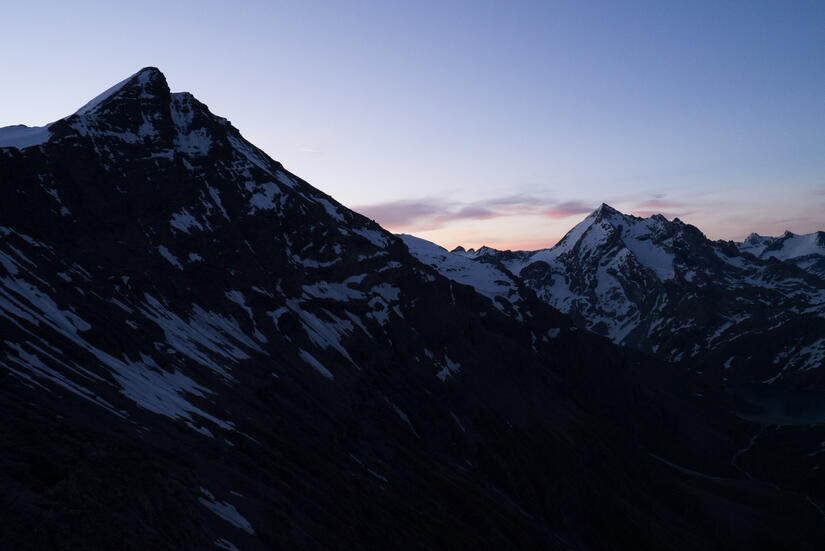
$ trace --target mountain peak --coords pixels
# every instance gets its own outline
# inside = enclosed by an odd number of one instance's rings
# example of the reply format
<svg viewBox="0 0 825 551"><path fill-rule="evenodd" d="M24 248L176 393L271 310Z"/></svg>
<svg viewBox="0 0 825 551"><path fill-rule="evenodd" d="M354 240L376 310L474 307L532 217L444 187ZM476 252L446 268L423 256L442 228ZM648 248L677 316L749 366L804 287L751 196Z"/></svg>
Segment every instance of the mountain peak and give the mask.
<svg viewBox="0 0 825 551"><path fill-rule="evenodd" d="M146 122L146 115L150 113L169 112L170 91L164 75L158 68L149 66L143 68L97 95L71 115L42 127L29 127L21 125L0 128L0 147L13 147L19 149L42 145L51 139L53 135L64 136L67 132L71 133L70 127L82 133L87 133L90 126L96 126L102 122L110 134L125 126L139 127Z"/></svg>
<svg viewBox="0 0 825 551"><path fill-rule="evenodd" d="M97 141L115 140L133 145L151 147L155 155L171 155L173 150L188 155L205 155L214 144L226 142L230 133L239 138L237 131L231 128L227 120L211 113L207 107L188 92L171 93L164 74L157 68L149 66L140 70L101 93L73 114L49 126L50 133L59 140L68 136L94 136Z"/></svg>
<svg viewBox="0 0 825 551"><path fill-rule="evenodd" d="M623 223L636 217L626 214L605 203L600 203L602 204L583 220L586 221L590 224L598 222L604 222L613 225L617 223Z"/></svg>
<svg viewBox="0 0 825 551"><path fill-rule="evenodd" d="M609 205L605 203L601 203L599 207L592 212L590 216L597 218L599 217L610 216L616 214L621 214L620 212Z"/></svg>
<svg viewBox="0 0 825 551"><path fill-rule="evenodd" d="M137 72L104 91L80 108L74 115L86 115L100 110L107 104L116 98L133 99L145 99L158 96L167 96L170 92L165 77L157 67L145 67Z"/></svg>

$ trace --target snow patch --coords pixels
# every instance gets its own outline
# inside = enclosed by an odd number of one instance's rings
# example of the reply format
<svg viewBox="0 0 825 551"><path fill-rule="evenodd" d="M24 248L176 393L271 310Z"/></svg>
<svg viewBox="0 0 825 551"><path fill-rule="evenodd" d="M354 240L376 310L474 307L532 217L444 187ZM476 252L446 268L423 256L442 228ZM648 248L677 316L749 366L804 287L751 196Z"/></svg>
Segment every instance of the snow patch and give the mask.
<svg viewBox="0 0 825 551"><path fill-rule="evenodd" d="M254 530L248 520L241 515L233 505L228 502L222 501L218 501L211 492L202 487L200 489L203 497L198 498L199 502L218 516L227 522L251 535L255 534Z"/></svg>

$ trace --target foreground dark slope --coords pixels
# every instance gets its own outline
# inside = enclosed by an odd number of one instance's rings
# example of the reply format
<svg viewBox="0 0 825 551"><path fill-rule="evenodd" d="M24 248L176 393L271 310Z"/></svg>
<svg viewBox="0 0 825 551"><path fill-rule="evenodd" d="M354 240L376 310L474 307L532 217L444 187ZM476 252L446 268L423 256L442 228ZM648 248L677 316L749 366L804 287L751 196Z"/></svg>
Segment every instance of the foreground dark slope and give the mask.
<svg viewBox="0 0 825 551"><path fill-rule="evenodd" d="M808 497L748 478L734 459L752 430L716 407L699 383L651 359L572 328L567 319L520 286L510 299L493 302L414 259L401 241L289 174L188 94L171 94L160 72L146 68L90 107L50 126L51 140L36 147L0 149L0 389L2 541L11 548L332 548L652 548L765 547L822 548L825 524Z"/></svg>

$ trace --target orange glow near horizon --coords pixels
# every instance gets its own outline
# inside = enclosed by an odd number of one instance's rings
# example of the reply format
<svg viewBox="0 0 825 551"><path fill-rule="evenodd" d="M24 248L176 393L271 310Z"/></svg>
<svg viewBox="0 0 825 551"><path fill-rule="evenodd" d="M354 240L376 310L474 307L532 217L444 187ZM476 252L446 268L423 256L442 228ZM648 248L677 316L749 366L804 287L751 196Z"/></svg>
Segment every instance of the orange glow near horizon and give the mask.
<svg viewBox="0 0 825 551"><path fill-rule="evenodd" d="M552 247L576 224L584 217L558 219L536 216L509 216L489 219L458 221L435 228L415 225L381 225L393 233L406 233L433 242L450 251L458 246L476 249L486 246L502 250L533 250Z"/></svg>
<svg viewBox="0 0 825 551"><path fill-rule="evenodd" d="M610 205L622 212L641 217L661 214L670 220L678 217L682 222L695 226L710 240L742 241L751 231L763 235L779 236L787 230L800 235L825 230L825 220L821 215L821 198L816 194L808 207L794 212L790 205L784 205L790 198L778 198L769 204L736 204L731 201L720 201L713 204L698 201L693 204L656 202L616 201ZM433 222L433 219L416 219L394 224L384 223L378 216L375 220L390 232L411 234L451 250L458 246L476 249L486 246L501 250L535 250L553 247L577 224L588 215L580 214L557 217L541 214L519 214L491 216L481 215L458 219ZM785 207L793 216L779 217L772 207Z"/></svg>

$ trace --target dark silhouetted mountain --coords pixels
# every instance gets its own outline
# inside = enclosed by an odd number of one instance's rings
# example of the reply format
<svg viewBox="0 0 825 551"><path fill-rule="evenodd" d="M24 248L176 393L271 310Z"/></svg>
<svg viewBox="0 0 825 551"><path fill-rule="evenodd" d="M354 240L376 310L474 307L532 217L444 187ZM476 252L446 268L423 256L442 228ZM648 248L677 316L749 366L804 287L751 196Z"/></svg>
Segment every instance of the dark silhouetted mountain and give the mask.
<svg viewBox="0 0 825 551"><path fill-rule="evenodd" d="M536 278L519 278L495 265L482 265L410 238L399 239L288 172L188 93L171 93L160 71L147 67L71 115L45 127L0 129L0 398L2 518L0 528L3 545L14 549L593 549L822 548L825 525L816 504L825 496L820 478L780 480L772 466L776 447L759 456L750 454L759 426L731 415L725 397L700 377L576 327L569 318L548 304L539 282L557 277L550 262L524 265ZM822 288L795 266L747 259L732 245L726 260L692 228L654 218L630 233L610 228L616 215L603 210L592 215L592 237L568 239L569 263L587 262L583 247L609 247L618 277L639 276L639 305L648 286L667 288L670 271L654 243L686 240L706 257L681 259L696 284L734 271L743 257L756 267L749 278L767 283L795 274L804 293L797 307L810 308L808 296ZM651 255L636 261L625 251L637 246ZM785 441L791 436L776 431L760 442ZM633 315L616 310L622 332ZM653 242L640 238L643 225L656 233Z"/></svg>

